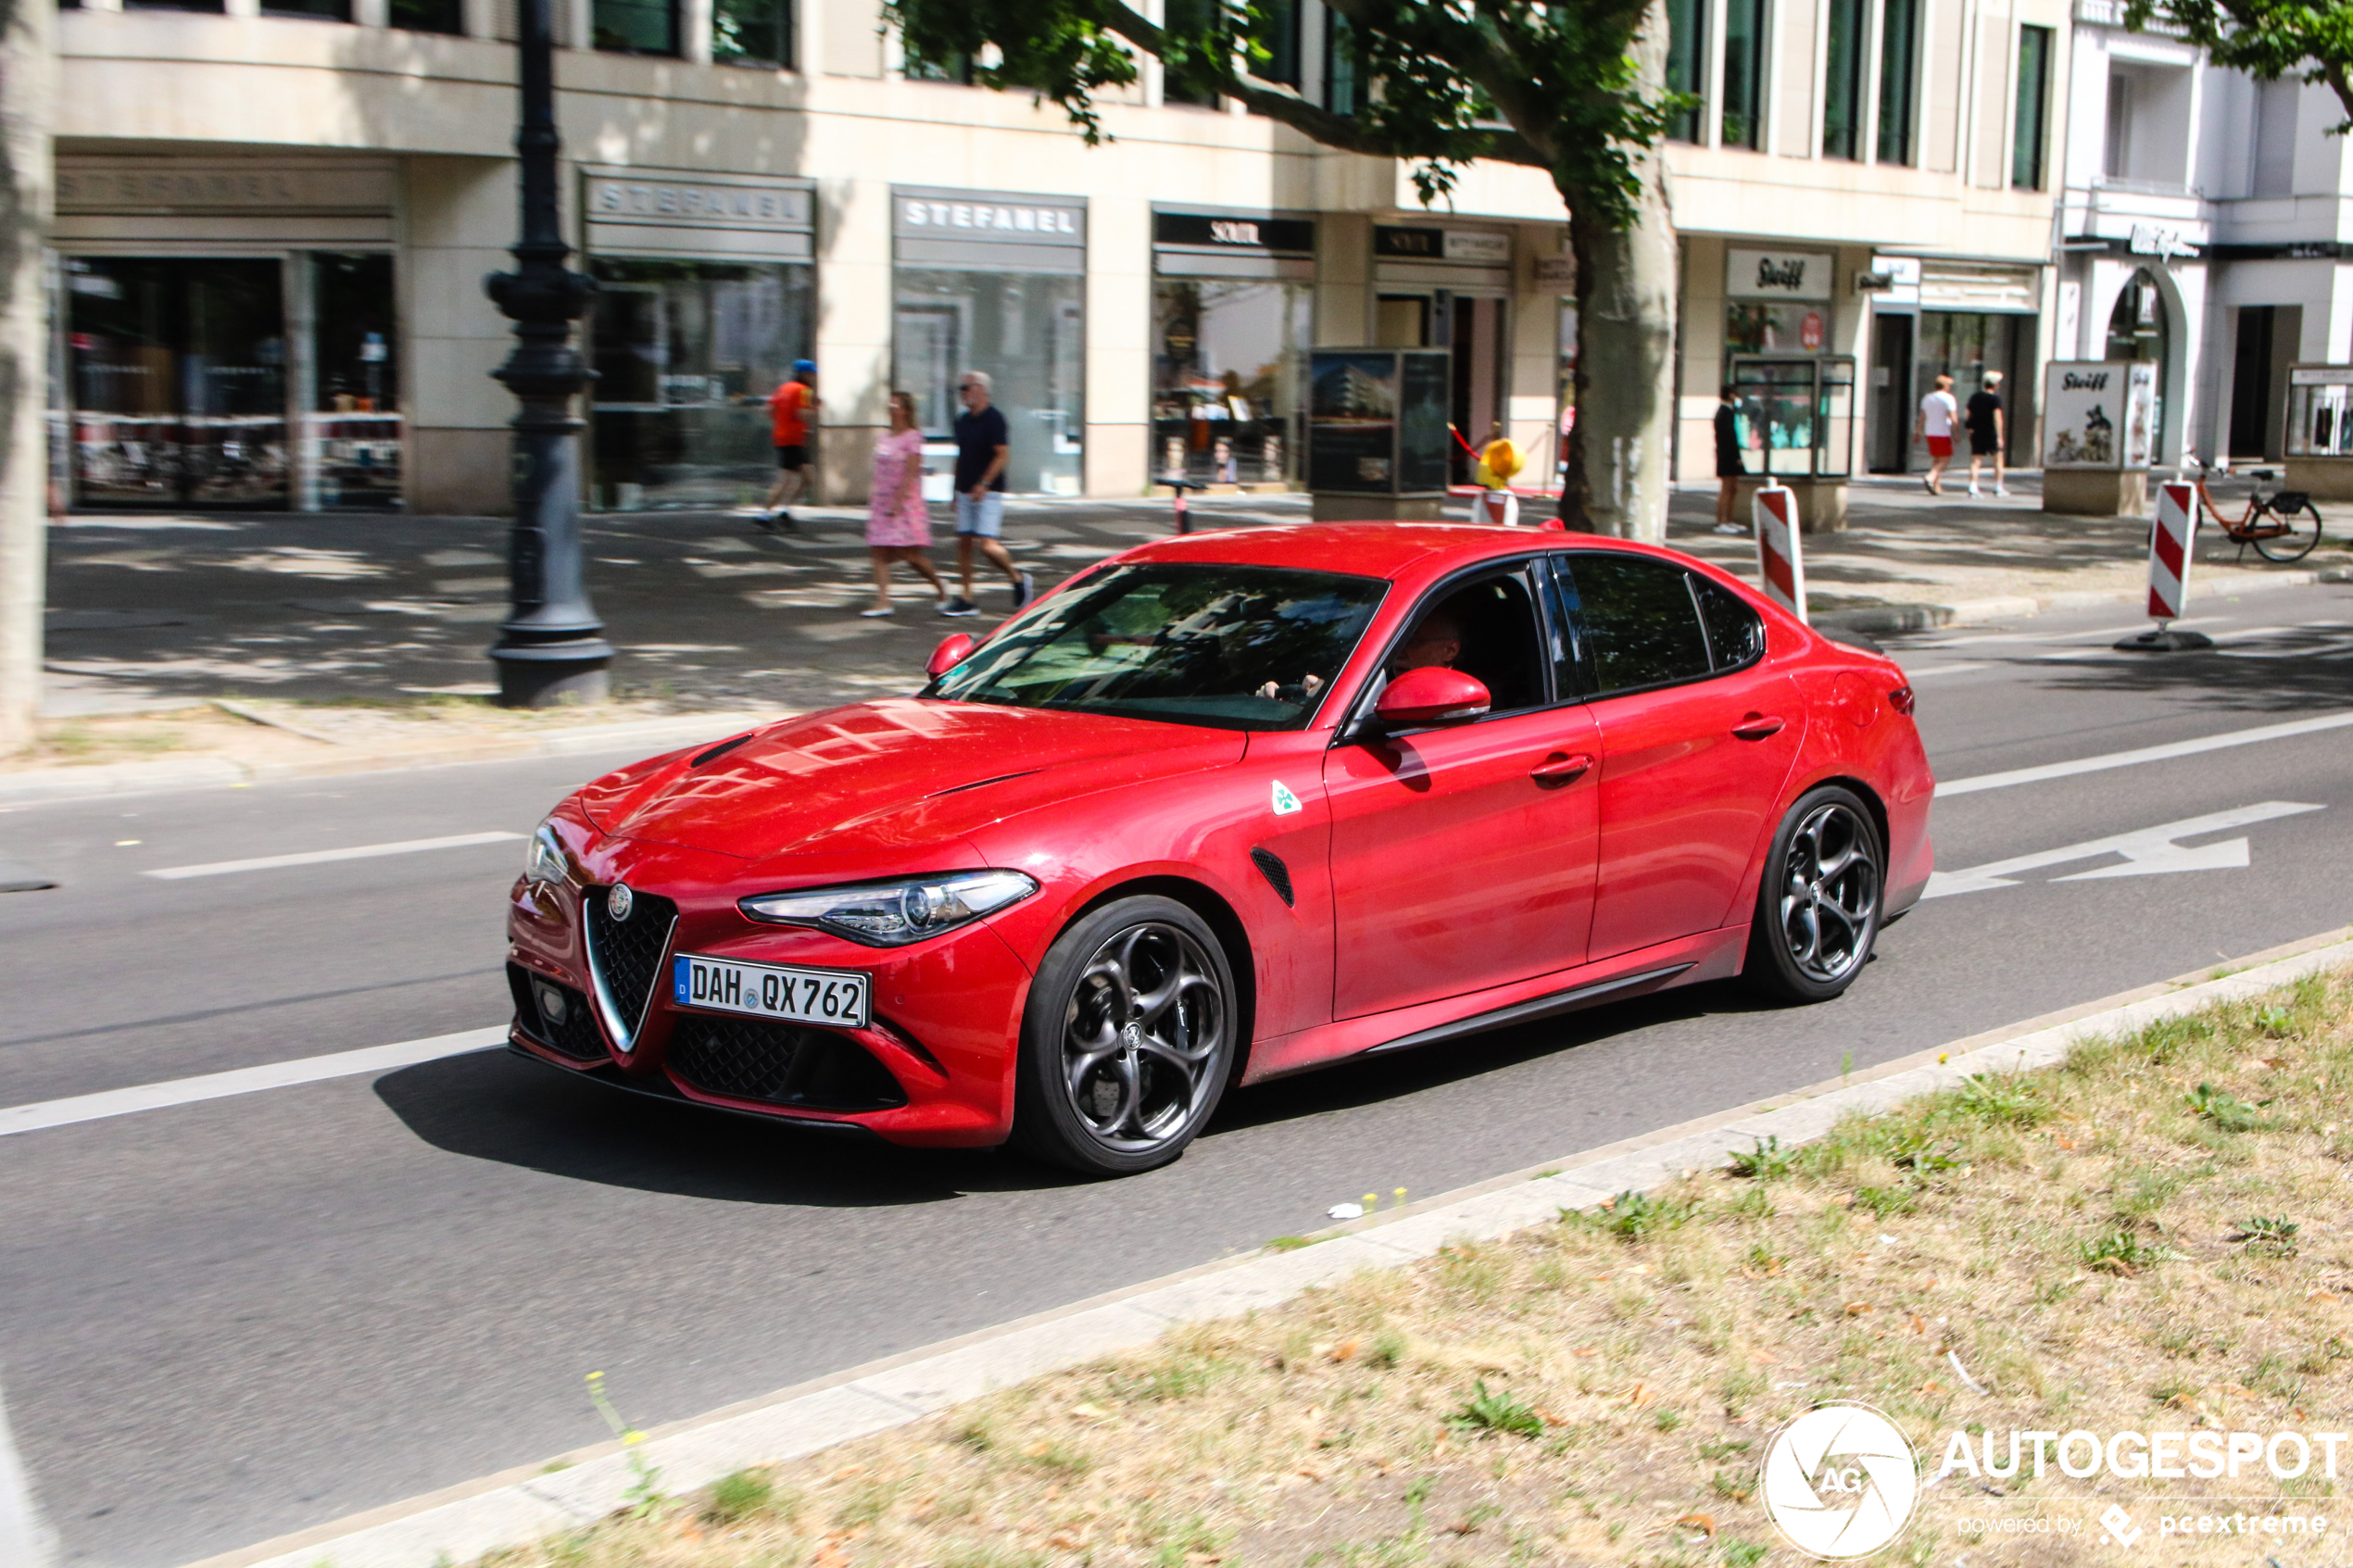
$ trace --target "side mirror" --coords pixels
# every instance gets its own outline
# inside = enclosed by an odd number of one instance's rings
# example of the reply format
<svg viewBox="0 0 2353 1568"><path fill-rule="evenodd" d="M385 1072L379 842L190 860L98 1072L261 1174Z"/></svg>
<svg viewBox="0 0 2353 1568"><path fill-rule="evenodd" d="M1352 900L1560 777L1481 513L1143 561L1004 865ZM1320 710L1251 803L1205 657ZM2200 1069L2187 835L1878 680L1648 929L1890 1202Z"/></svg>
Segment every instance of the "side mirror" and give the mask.
<svg viewBox="0 0 2353 1568"><path fill-rule="evenodd" d="M1377 702L1374 718L1388 727L1403 727L1466 721L1485 715L1491 707L1491 695L1482 683L1462 671L1441 667L1427 667L1405 671L1388 684Z"/></svg>
<svg viewBox="0 0 2353 1568"><path fill-rule="evenodd" d="M977 645L969 633L958 633L945 637L937 646L926 666L927 674L936 678L945 673L969 657Z"/></svg>

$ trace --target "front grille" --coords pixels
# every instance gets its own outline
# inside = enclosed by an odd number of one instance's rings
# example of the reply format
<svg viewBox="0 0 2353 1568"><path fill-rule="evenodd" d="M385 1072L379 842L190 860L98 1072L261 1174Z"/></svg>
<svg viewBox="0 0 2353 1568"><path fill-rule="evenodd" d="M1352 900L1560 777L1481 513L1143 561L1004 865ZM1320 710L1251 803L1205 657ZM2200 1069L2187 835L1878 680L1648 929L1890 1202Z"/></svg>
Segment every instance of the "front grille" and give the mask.
<svg viewBox="0 0 2353 1568"><path fill-rule="evenodd" d="M641 1025L661 975L661 964L677 915L677 905L665 897L634 891L627 921L615 921L609 908L610 888L591 886L583 897L588 960L619 1044L628 1050Z"/></svg>
<svg viewBox="0 0 2353 1568"><path fill-rule="evenodd" d="M905 1104L906 1095L891 1073L860 1047L834 1033L761 1020L692 1013L677 1015L664 1060L679 1080L700 1092L724 1098L823 1110L860 1111L892 1108Z"/></svg>
<svg viewBox="0 0 2353 1568"><path fill-rule="evenodd" d="M585 1062L606 1059L606 1047L588 1011L586 998L579 992L525 970L510 961L507 972L516 1006L518 1022L528 1036L573 1060ZM546 1005L542 993L555 1001L555 1008Z"/></svg>

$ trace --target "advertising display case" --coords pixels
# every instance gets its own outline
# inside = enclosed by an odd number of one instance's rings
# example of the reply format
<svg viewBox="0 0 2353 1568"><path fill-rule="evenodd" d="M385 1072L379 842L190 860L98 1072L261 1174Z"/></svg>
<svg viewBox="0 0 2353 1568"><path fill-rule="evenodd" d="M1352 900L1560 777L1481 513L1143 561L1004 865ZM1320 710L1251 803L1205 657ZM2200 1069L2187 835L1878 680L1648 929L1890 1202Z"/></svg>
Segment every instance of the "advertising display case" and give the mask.
<svg viewBox="0 0 2353 1568"><path fill-rule="evenodd" d="M2145 473L2155 447L2157 416L2157 364L2144 361L2053 361L2046 370L2042 460L2045 472L2044 510L2075 515L2109 516L2138 512L2146 506Z"/></svg>
<svg viewBox="0 0 2353 1568"><path fill-rule="evenodd" d="M1447 488L1449 454L1448 407L1451 385L1451 353L1442 349L1344 348L1314 350L1309 357L1308 478L1319 518L1435 518Z"/></svg>
<svg viewBox="0 0 2353 1568"><path fill-rule="evenodd" d="M1851 356L1818 355L1797 357L1734 355L1726 376L1734 395L1735 424L1749 480L1743 482L1743 498L1768 481L1794 490L1799 524L1807 532L1837 532L1845 526L1846 496L1859 426L1856 402L1856 360Z"/></svg>
<svg viewBox="0 0 2353 1568"><path fill-rule="evenodd" d="M2353 499L2353 365L2298 364L2290 366L2285 439L2286 488L2304 490L2321 499Z"/></svg>

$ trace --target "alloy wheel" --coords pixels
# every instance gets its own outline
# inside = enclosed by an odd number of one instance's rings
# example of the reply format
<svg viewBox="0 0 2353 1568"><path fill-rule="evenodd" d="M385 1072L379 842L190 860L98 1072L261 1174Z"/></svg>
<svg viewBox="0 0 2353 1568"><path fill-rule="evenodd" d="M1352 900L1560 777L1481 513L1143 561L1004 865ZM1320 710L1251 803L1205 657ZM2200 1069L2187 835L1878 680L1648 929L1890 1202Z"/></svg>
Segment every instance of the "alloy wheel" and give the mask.
<svg viewBox="0 0 2353 1568"><path fill-rule="evenodd" d="M1779 927L1793 966L1806 979L1825 985L1845 979L1862 961L1873 931L1882 884L1870 828L1849 805L1831 800L1809 811L1792 834L1784 859Z"/></svg>
<svg viewBox="0 0 2353 1568"><path fill-rule="evenodd" d="M1193 936L1171 923L1154 921L1124 927L1110 935L1083 966L1063 1013L1062 1082L1080 1125L1103 1148L1126 1154L1147 1153L1189 1135L1200 1110L1214 1097L1231 1028L1230 1010L1209 957Z"/></svg>

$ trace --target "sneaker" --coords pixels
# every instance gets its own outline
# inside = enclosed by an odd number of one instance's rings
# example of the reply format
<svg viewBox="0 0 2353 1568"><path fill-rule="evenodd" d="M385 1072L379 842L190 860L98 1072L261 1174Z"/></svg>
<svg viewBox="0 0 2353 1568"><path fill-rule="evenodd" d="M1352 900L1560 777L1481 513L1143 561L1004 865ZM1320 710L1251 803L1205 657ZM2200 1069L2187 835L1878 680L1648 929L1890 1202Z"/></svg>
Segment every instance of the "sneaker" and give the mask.
<svg viewBox="0 0 2353 1568"><path fill-rule="evenodd" d="M942 616L958 618L976 616L979 612L977 607L960 596L950 600L940 608Z"/></svg>
<svg viewBox="0 0 2353 1568"><path fill-rule="evenodd" d="M776 531L773 515L763 510L754 514L752 520L756 527L764 533L773 533Z"/></svg>
<svg viewBox="0 0 2353 1568"><path fill-rule="evenodd" d="M895 615L895 607L884 606L886 607L871 608L859 612L862 618L870 619L887 618Z"/></svg>
<svg viewBox="0 0 2353 1568"><path fill-rule="evenodd" d="M1968 493L1970 497L1977 497L1981 495L1981 491L1978 485L1973 483L1969 487Z"/></svg>
<svg viewBox="0 0 2353 1568"><path fill-rule="evenodd" d="M1994 494L1998 496L2007 496L2009 493L2006 484L1996 484Z"/></svg>
<svg viewBox="0 0 2353 1568"><path fill-rule="evenodd" d="M1012 602L1013 609L1020 610L1035 596L1034 583L1030 572L1021 571L1012 588Z"/></svg>
<svg viewBox="0 0 2353 1568"><path fill-rule="evenodd" d="M787 532L798 532L798 524L788 510L779 508L772 515L772 523L775 528Z"/></svg>

